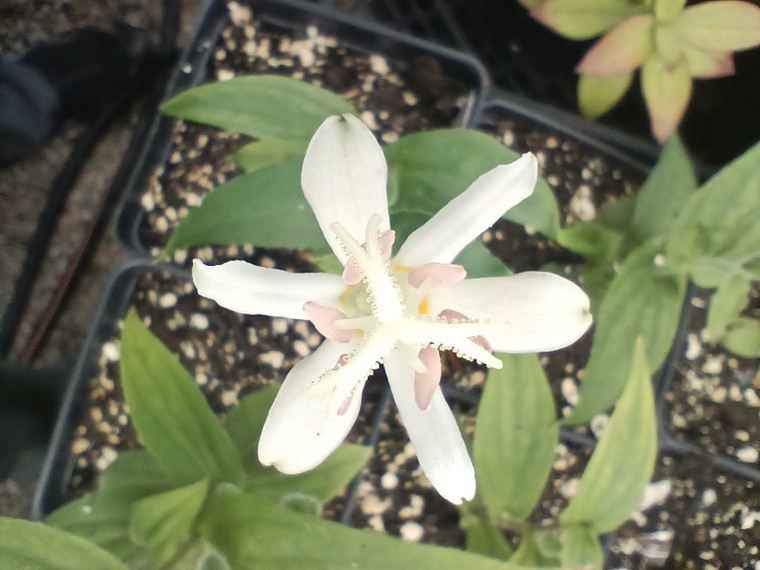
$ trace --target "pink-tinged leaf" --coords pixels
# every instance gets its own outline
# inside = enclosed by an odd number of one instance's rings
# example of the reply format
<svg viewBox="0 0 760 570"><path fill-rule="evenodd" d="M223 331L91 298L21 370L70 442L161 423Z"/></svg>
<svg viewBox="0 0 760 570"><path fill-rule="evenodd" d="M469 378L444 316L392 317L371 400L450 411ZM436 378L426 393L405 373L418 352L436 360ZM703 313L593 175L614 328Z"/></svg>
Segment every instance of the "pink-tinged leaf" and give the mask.
<svg viewBox="0 0 760 570"><path fill-rule="evenodd" d="M667 25L656 25L654 32L655 46L658 57L663 61L668 68L672 68L676 66L683 57L684 44L677 35L674 26L665 24Z"/></svg>
<svg viewBox="0 0 760 570"><path fill-rule="evenodd" d="M581 75L578 79L578 101L581 112L585 117L596 118L604 114L618 103L630 86L633 76L633 72L629 72L618 75L601 77Z"/></svg>
<svg viewBox="0 0 760 570"><path fill-rule="evenodd" d="M673 21L683 10L686 0L655 0L654 5L654 14L658 23L667 23Z"/></svg>
<svg viewBox="0 0 760 570"><path fill-rule="evenodd" d="M718 2L708 2L688 7L680 15L675 22L678 35L682 41L708 51L727 52L749 49L760 45L760 7L748 2L733 0L727 0Z"/></svg>
<svg viewBox="0 0 760 570"><path fill-rule="evenodd" d="M641 76L642 89L646 105L649 113L652 133L661 144L674 132L681 120L688 104L691 94L692 82L688 67L684 61L671 68L658 57L652 57L642 65Z"/></svg>
<svg viewBox="0 0 760 570"><path fill-rule="evenodd" d="M644 14L631 17L621 23L592 46L576 68L576 72L583 75L606 76L618 75L634 71L643 63L652 51L652 31L655 19L649 14Z"/></svg>
<svg viewBox="0 0 760 570"><path fill-rule="evenodd" d="M735 71L732 53L720 52L711 52L690 46L684 46L684 56L692 77L706 79L723 77L733 75Z"/></svg>
<svg viewBox="0 0 760 570"><path fill-rule="evenodd" d="M548 0L531 10L531 14L534 18L561 35L576 40L593 38L609 30L624 20L632 16L645 13L647 9L643 6L618 0Z"/></svg>

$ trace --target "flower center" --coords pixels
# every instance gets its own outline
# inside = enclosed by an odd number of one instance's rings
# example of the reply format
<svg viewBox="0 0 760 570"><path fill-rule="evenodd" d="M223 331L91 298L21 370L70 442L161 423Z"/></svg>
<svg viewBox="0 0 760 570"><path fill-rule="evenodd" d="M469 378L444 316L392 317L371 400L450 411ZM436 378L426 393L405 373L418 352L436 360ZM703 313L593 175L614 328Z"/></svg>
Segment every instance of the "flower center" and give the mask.
<svg viewBox="0 0 760 570"><path fill-rule="evenodd" d="M347 286L340 298L340 308L309 302L304 305L304 311L320 333L331 340L347 344L347 349L333 368L324 371L314 383L314 388L334 390L333 411L344 414L353 394L391 350L398 349L408 357L415 374L415 398L420 409L426 409L440 380L438 349L450 349L460 356L499 368L502 362L493 356L487 342L480 334L478 324L453 311L444 311L439 315L430 315L428 296L432 288L451 285L465 278L466 272L461 265L429 263L412 268L392 265L391 252L394 236L392 231L380 231L381 216L373 215L367 225L364 244L360 244L336 221L329 226L344 247L348 257L343 274Z"/></svg>

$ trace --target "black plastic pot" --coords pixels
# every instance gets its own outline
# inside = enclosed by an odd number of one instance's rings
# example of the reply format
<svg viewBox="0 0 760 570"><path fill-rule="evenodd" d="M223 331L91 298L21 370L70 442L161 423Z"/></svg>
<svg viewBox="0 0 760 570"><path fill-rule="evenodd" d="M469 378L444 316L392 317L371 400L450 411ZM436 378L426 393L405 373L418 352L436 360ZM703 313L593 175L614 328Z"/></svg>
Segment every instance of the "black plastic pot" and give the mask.
<svg viewBox="0 0 760 570"><path fill-rule="evenodd" d="M487 74L479 62L459 52L402 34L395 30L352 18L341 13L306 2L295 0L252 0L250 4L255 18L264 26L296 38L306 37L308 27L313 26L322 34L336 38L343 47L359 54L381 54L394 70L400 73L410 73L416 63L422 75L431 74L429 80L451 82L466 99L466 103L453 123L460 127L469 124L482 101L482 95L488 82ZM141 234L141 227L145 222L145 211L140 199L152 174L166 163L173 151L175 118L160 117L145 141L145 151L126 192L128 196L119 219L119 234L126 243L142 254L147 255L151 246ZM230 21L225 2L218 0L211 2L192 45L187 49L167 92L167 98L192 86L213 80L215 64L213 54L218 47L224 45L220 33Z"/></svg>

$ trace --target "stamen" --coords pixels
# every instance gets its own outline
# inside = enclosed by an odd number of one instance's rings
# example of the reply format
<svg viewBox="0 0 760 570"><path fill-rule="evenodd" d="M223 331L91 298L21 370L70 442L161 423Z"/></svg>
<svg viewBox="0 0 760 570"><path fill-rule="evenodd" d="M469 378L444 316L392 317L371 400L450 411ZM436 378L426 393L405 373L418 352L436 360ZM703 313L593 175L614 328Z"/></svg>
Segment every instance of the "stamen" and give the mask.
<svg viewBox="0 0 760 570"><path fill-rule="evenodd" d="M409 272L408 279L409 284L413 287L418 288L425 284L431 287L450 285L462 281L466 276L466 271L463 266L455 264L444 264L432 262L423 264L414 268Z"/></svg>
<svg viewBox="0 0 760 570"><path fill-rule="evenodd" d="M310 300L303 305L303 310L306 316L320 333L327 338L342 343L348 343L354 336L353 330L343 327L336 326L337 322L346 320L347 318L345 314L336 308L318 303Z"/></svg>
<svg viewBox="0 0 760 570"><path fill-rule="evenodd" d="M415 401L420 410L425 411L428 409L434 393L440 383L441 377L441 364L440 355L437 349L429 345L419 351L418 359L424 366L425 370L422 372L418 371L415 373L414 386L414 393Z"/></svg>

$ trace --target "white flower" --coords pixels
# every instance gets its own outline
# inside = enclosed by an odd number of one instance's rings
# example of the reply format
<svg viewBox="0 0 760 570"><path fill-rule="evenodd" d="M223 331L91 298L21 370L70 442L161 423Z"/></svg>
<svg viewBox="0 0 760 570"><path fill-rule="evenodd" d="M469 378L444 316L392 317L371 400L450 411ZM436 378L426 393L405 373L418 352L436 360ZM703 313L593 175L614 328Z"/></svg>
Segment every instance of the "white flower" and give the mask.
<svg viewBox="0 0 760 570"><path fill-rule="evenodd" d="M344 439L358 415L364 383L374 369L383 363L395 401L425 474L443 497L456 504L473 497L475 490L474 470L455 420L438 386L441 374L439 350L452 350L459 355L499 369L502 363L490 352L534 352L556 349L574 342L591 325L588 298L574 283L549 273L528 272L508 277L465 279L465 268L451 263L459 252L507 211L532 193L537 177L536 159L530 154L486 173L407 238L394 257L390 254L395 233L390 229L386 187L387 168L382 151L371 132L355 116L328 117L312 138L302 168L302 189L329 244L344 267L343 275L291 273L233 261L212 268L195 259L192 276L200 294L238 312L310 320L326 339L314 353L296 364L284 381L262 430L258 451L260 461L287 473L301 473L321 463Z"/></svg>

